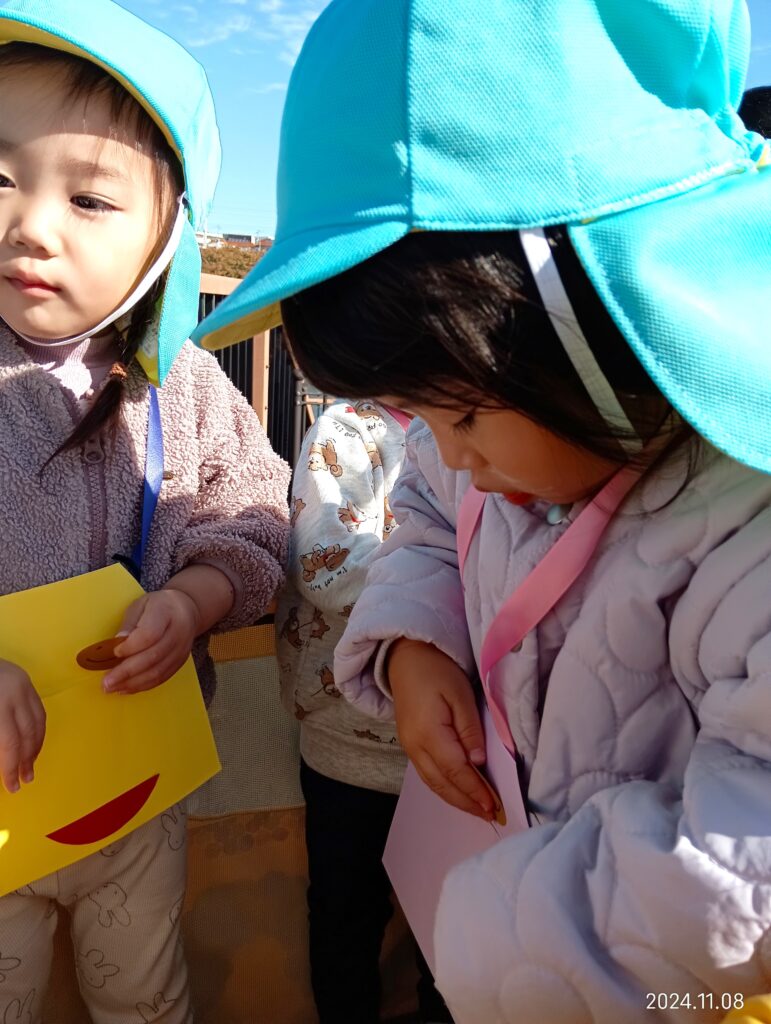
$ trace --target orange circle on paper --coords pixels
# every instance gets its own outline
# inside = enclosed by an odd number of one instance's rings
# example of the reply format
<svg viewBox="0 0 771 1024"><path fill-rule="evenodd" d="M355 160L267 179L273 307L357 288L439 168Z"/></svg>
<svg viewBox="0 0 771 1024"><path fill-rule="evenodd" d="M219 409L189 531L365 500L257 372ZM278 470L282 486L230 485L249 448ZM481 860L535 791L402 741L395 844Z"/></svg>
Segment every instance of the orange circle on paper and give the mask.
<svg viewBox="0 0 771 1024"><path fill-rule="evenodd" d="M92 671L107 671L119 665L123 659L116 656L115 649L124 641L126 637L113 637L91 645L78 653L76 657L77 664L84 669Z"/></svg>

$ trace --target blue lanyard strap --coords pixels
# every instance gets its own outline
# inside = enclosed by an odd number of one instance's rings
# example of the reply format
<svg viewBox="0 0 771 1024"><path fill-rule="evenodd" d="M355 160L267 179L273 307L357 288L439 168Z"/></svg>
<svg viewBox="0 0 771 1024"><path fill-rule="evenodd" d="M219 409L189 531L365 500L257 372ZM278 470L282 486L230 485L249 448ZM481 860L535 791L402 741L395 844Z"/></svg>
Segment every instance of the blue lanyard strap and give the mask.
<svg viewBox="0 0 771 1024"><path fill-rule="evenodd" d="M147 547L151 526L158 502L164 471L164 454L163 435L157 390L151 383L149 387L149 409L144 489L143 498L141 538L132 552L132 560L139 574L142 568Z"/></svg>

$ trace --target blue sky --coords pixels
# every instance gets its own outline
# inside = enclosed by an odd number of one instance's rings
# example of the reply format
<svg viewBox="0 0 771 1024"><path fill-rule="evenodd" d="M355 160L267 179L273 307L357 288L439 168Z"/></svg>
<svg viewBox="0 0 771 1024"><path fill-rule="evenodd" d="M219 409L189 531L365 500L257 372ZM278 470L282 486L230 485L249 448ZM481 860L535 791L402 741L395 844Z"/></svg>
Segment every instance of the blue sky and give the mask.
<svg viewBox="0 0 771 1024"><path fill-rule="evenodd" d="M273 235L275 227L275 180L279 124L289 75L306 33L328 0L118 0L125 7L167 32L189 48L206 68L217 106L224 152L223 171L209 223L209 229ZM771 84L771 0L748 0L753 21L753 50L748 84Z"/></svg>

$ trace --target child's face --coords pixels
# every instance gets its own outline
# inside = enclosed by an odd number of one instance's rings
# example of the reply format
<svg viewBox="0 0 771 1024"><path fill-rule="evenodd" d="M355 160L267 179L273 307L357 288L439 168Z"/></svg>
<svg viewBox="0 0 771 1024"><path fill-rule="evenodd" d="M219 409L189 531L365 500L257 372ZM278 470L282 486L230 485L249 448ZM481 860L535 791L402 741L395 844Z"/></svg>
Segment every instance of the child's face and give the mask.
<svg viewBox="0 0 771 1024"><path fill-rule="evenodd" d="M0 315L15 331L45 340L74 336L91 329L117 308L136 283L154 249L158 234L151 157L137 150L122 130L116 140L107 99L98 95L75 101L65 99L64 80L41 70L8 67L0 72L0 87L3 99L0 109Z"/></svg>
<svg viewBox="0 0 771 1024"><path fill-rule="evenodd" d="M450 469L471 472L472 483L481 491L520 495L522 499L539 498L558 503L570 503L592 494L618 467L607 460L577 448L512 410L453 410L434 406L412 406L409 411L422 418L432 430L443 461ZM385 404L399 404L389 398L383 398Z"/></svg>

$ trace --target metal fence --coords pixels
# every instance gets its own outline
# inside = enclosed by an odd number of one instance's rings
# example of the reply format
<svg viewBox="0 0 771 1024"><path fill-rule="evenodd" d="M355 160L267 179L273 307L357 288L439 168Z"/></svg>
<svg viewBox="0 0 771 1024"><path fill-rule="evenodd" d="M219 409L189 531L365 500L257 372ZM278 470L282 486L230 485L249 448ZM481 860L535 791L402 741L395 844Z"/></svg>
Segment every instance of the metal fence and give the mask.
<svg viewBox="0 0 771 1024"><path fill-rule="evenodd" d="M274 450L294 467L308 422L303 410L307 407L306 395L313 391L295 369L283 340L283 333L279 327L270 332L269 349L268 410L266 430ZM214 353L227 376L252 405L256 404L253 393L254 369L254 346L251 338ZM201 292L199 300L199 321L213 311L226 295Z"/></svg>
<svg viewBox="0 0 771 1024"><path fill-rule="evenodd" d="M253 348L251 338L244 341L214 353L225 373L251 404L253 400L252 388L253 370ZM201 293L199 297L199 322L212 312L225 296Z"/></svg>

